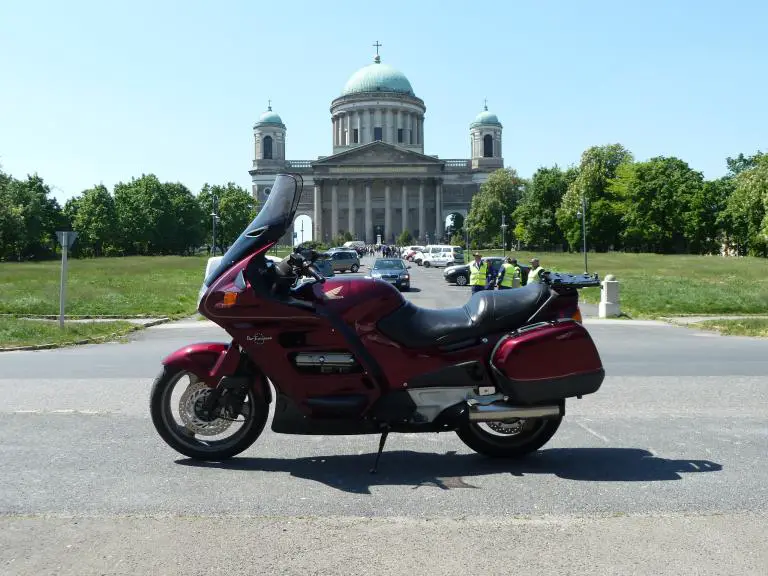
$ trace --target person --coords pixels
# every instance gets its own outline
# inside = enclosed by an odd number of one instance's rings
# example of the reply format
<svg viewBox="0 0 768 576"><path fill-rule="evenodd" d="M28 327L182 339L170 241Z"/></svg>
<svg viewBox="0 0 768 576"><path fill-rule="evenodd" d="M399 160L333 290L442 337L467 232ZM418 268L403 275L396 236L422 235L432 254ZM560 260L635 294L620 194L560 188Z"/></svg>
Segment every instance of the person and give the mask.
<svg viewBox="0 0 768 576"><path fill-rule="evenodd" d="M520 286L521 270L516 259L507 257L502 267L497 280L498 289L508 289L518 287Z"/></svg>
<svg viewBox="0 0 768 576"><path fill-rule="evenodd" d="M470 265L470 279L469 283L472 289L473 294L477 292L485 290L488 273L488 263L482 260L482 255L477 252L473 254L474 260Z"/></svg>
<svg viewBox="0 0 768 576"><path fill-rule="evenodd" d="M528 279L528 284L535 283L541 283L541 274L544 270L540 265L540 261L536 256L530 260L532 270L529 272Z"/></svg>

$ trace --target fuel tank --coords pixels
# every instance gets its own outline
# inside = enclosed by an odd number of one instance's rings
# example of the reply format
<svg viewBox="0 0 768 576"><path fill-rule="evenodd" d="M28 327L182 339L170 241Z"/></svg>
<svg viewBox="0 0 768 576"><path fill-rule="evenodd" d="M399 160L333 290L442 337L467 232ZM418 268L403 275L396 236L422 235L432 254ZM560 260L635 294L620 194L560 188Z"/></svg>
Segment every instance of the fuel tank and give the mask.
<svg viewBox="0 0 768 576"><path fill-rule="evenodd" d="M363 319L376 321L380 318L389 314L404 304L405 300L401 293L392 285L380 280L369 278L345 278L338 276L334 276L321 285L317 285L323 293L323 303L331 311L341 316L348 322L352 320L357 322Z"/></svg>

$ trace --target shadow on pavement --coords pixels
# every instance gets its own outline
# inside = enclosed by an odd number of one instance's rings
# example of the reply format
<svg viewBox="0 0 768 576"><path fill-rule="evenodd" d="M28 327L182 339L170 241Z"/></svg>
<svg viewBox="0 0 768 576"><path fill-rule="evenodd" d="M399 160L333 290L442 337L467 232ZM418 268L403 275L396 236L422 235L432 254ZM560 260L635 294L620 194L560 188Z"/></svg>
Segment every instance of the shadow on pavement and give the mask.
<svg viewBox="0 0 768 576"><path fill-rule="evenodd" d="M475 488L467 478L506 473L516 476L535 474L553 475L564 479L577 481L638 482L680 480L682 473L714 472L722 470L722 465L706 460L673 460L657 457L644 449L622 448L561 448L541 451L524 459L513 461L487 458L476 454L458 454L451 452L440 454L409 451L384 452L377 474L369 474L369 468L374 462L374 454L326 456L291 459L243 457L216 463L182 459L175 462L187 466L252 471L289 473L295 477L312 480L343 491L363 494L370 493L370 486L436 486L446 490L457 488Z"/></svg>

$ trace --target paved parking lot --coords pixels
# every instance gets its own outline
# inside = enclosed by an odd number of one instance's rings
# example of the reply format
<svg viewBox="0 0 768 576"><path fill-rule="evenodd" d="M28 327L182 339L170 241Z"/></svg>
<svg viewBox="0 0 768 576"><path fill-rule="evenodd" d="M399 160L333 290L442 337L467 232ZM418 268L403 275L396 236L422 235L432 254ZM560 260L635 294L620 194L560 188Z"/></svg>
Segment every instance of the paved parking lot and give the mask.
<svg viewBox="0 0 768 576"><path fill-rule="evenodd" d="M193 320L147 329L126 343L0 354L0 534L0 574L193 574L232 573L327 574L501 574L515 569L534 573L623 574L766 574L768 554L764 533L768 503L768 341L723 337L676 326L603 322L588 324L606 365L607 379L599 393L569 403L565 422L553 440L537 455L519 462L493 461L471 453L453 434L394 434L389 439L378 475L367 473L378 443L375 437L289 437L266 432L242 457L220 465L201 465L180 457L158 438L147 415L148 391L163 355L187 343L227 337L217 327ZM405 296L423 306L445 307L463 304L470 290L446 285L440 271L412 266L414 291Z"/></svg>

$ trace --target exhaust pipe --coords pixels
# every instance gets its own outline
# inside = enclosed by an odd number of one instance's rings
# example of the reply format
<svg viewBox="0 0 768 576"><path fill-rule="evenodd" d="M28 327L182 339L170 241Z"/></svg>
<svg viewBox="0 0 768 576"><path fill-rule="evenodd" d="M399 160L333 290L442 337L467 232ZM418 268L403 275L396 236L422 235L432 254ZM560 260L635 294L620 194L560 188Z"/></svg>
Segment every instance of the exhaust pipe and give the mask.
<svg viewBox="0 0 768 576"><path fill-rule="evenodd" d="M468 415L469 421L476 422L488 422L512 419L539 418L554 417L561 415L561 410L559 406L536 406L526 407L509 405L496 403L487 405L474 405L470 406Z"/></svg>

